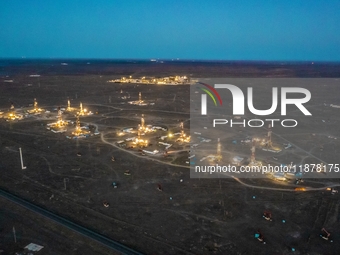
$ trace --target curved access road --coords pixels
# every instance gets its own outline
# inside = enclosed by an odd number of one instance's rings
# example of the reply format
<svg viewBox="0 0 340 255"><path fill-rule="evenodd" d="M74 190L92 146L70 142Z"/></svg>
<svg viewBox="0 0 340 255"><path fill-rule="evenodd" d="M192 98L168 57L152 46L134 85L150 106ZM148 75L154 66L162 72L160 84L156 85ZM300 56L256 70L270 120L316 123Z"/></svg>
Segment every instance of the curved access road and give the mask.
<svg viewBox="0 0 340 255"><path fill-rule="evenodd" d="M143 254L130 248L115 241L114 241L107 237L91 230L87 228L73 222L65 218L51 212L30 202L23 199L4 190L0 188L0 196L21 206L31 211L47 218L53 221L78 233L99 243L111 249L119 254L128 255L141 255Z"/></svg>

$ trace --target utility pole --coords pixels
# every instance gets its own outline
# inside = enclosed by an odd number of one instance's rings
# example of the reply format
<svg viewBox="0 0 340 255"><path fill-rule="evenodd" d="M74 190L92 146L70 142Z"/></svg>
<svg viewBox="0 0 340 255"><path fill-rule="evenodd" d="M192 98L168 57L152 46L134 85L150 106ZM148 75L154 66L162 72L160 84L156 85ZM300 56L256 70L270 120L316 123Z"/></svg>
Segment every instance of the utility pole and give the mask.
<svg viewBox="0 0 340 255"><path fill-rule="evenodd" d="M66 190L67 186L66 187L66 182L70 181L69 180L68 178L64 178L64 190Z"/></svg>
<svg viewBox="0 0 340 255"><path fill-rule="evenodd" d="M26 169L26 165L25 167L23 164L22 151L20 147L19 150L20 154L21 164L22 170Z"/></svg>
<svg viewBox="0 0 340 255"><path fill-rule="evenodd" d="M16 237L16 233L14 225L13 228L13 232L15 244L17 242Z"/></svg>

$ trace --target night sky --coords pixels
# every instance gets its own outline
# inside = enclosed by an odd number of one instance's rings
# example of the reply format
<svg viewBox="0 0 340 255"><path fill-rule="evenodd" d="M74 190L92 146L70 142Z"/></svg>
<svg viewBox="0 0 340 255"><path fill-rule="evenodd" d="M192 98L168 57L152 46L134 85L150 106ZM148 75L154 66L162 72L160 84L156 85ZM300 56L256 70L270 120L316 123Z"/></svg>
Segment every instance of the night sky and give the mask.
<svg viewBox="0 0 340 255"><path fill-rule="evenodd" d="M142 59L154 58L169 59L236 60L290 60L313 61L340 61L340 1L292 0L281 1L247 0L195 1L180 0L176 1L136 0L103 0L89 1L57 0L53 1L45 0L0 0L0 58L87 58Z"/></svg>

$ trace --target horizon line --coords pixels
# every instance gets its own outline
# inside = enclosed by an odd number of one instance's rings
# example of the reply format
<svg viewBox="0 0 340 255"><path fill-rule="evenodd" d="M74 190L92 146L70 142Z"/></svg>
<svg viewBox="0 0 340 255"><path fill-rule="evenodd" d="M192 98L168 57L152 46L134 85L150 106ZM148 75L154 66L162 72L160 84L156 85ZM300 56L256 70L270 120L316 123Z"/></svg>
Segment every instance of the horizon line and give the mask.
<svg viewBox="0 0 340 255"><path fill-rule="evenodd" d="M103 60L122 61L143 61L154 62L158 63L159 61L178 62L260 62L283 63L309 63L313 64L318 63L339 63L340 65L340 60L264 60L266 59L258 60L246 60L238 59L240 60L233 59L235 60L219 59L200 59L178 58L104 58L100 57L96 58L92 57L0 57L0 60L69 60L73 61L78 60L100 60L105 61Z"/></svg>

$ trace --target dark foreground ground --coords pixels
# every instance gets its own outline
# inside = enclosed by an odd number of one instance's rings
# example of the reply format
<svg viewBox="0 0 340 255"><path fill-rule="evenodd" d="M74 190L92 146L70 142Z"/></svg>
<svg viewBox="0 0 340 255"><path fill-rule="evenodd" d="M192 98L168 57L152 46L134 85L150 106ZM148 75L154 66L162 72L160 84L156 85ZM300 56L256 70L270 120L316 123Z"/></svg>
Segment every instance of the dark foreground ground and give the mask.
<svg viewBox="0 0 340 255"><path fill-rule="evenodd" d="M338 254L340 247L339 195L333 195L324 191L302 192L291 192L268 190L246 186L232 179L190 179L189 168L180 166L174 166L145 157L139 157L106 143L98 136L78 141L65 139L65 135L48 132L45 127L47 121L31 117L20 122L7 122L0 119L0 186L35 203L146 254ZM189 119L188 86L146 86L110 84L105 81L123 75L129 75L135 72L155 74L160 69L134 65L116 67L108 66L92 70L89 75L76 75L53 73L57 71L50 66L43 70L51 70L39 78L29 78L28 74L42 70L41 64L25 63L26 68L10 67L3 68L3 72L12 72L13 83L0 82L0 109L7 109L10 101L18 108L27 107L35 97L42 108L53 108L65 105L69 97L72 105L78 105L80 101L97 114L84 118L84 122L97 124L103 135L124 127L138 125L140 115L145 113L147 122L164 123L169 128ZM58 227L53 223L35 216L23 209L4 200L0 200L0 248L9 254L31 242L45 246L39 254L116 254L68 230ZM174 70L187 74L187 70L209 76L209 70L215 70L221 77L230 71L227 67L175 65L167 72L174 75ZM121 89L136 100L141 90L146 99L156 101L154 106L139 107L123 105L119 95ZM247 184L262 187L282 187L269 180L244 180ZM332 233L333 244L318 237L323 226ZM253 237L258 228L262 231L267 242L264 246ZM272 75L276 69L255 66L256 73ZM332 66L334 73L327 68L321 67L315 71L319 73L336 74L339 70L337 66ZM273 222L265 221L261 216L265 209L272 210ZM21 170L18 150L20 146L23 150L26 170ZM307 65L298 67L286 67L294 74L304 71ZM15 245L11 231L14 224L18 235L18 241ZM108 200L110 208L103 208L102 200ZM110 184L115 180L120 186L115 190ZM163 193L157 190L157 183L162 183ZM123 175L128 168L132 176ZM115 163L110 160L113 154L116 159ZM314 73L314 66L307 72ZM77 158L77 152L81 152L82 156ZM66 178L67 189L63 186Z"/></svg>
<svg viewBox="0 0 340 255"><path fill-rule="evenodd" d="M0 198L0 202L1 206L0 213L1 235L0 248L4 250L3 254L14 254L10 252L12 251L25 253L24 247L31 243L34 243L45 247L37 254L115 254L110 250L70 230L34 213L2 198ZM15 231L15 236L13 232L13 226Z"/></svg>

